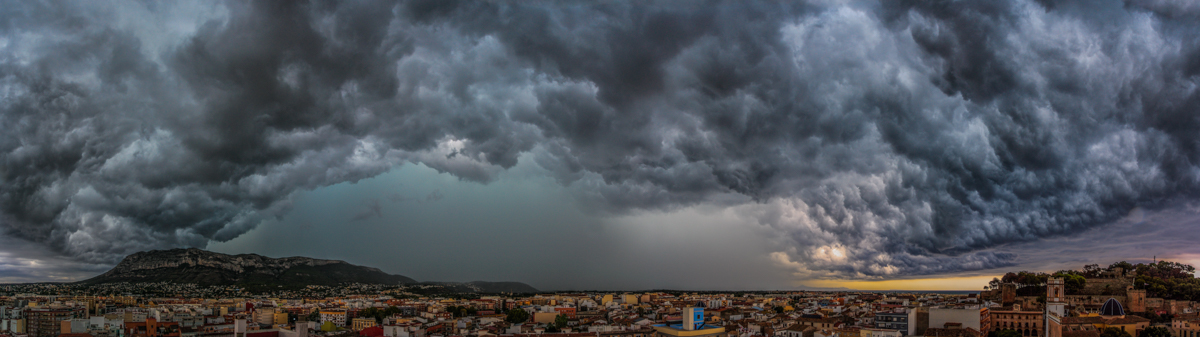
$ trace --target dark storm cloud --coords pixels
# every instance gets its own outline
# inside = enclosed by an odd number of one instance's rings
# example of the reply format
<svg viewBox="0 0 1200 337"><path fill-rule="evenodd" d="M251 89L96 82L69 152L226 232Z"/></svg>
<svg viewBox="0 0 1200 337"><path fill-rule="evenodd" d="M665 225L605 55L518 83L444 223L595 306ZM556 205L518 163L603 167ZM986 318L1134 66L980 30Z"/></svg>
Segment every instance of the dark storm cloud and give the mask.
<svg viewBox="0 0 1200 337"><path fill-rule="evenodd" d="M41 245L10 238L0 238L0 245L5 248L0 254L0 284L55 281L73 281L90 277L107 270L109 266L79 262L50 251Z"/></svg>
<svg viewBox="0 0 1200 337"><path fill-rule="evenodd" d="M1200 44L1194 4L1166 1L1079 3L1064 1L992 1L781 4L777 2L692 2L572 4L415 1L398 3L281 2L225 3L224 12L177 36L120 24L114 18L134 9L165 17L170 5L122 5L105 11L85 6L14 2L0 15L1 161L0 222L5 234L41 244L84 261L109 262L135 250L226 241L287 210L293 193L373 176L405 162L417 162L469 181L489 183L525 154L603 212L667 208L700 203L738 203L732 194L755 200L737 209L780 233L777 260L810 277L872 278L994 268L1014 264L1014 255L988 250L998 245L1072 233L1112 221L1139 204L1196 196L1200 182Z"/></svg>

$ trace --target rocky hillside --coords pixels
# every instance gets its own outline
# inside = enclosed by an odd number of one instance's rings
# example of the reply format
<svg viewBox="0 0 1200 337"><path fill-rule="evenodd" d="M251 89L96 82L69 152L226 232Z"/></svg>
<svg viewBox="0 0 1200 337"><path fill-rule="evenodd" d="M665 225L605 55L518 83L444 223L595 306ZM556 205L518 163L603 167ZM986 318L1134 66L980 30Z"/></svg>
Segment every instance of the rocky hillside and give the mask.
<svg viewBox="0 0 1200 337"><path fill-rule="evenodd" d="M290 287L310 285L335 285L344 283L399 284L416 283L413 279L404 276L388 274L376 268L353 265L343 261L314 259L303 257L271 258L253 254L229 255L211 252L192 248L141 252L128 256L110 271L79 283L90 284L121 282L155 282L192 283L202 285L234 285L264 287Z"/></svg>

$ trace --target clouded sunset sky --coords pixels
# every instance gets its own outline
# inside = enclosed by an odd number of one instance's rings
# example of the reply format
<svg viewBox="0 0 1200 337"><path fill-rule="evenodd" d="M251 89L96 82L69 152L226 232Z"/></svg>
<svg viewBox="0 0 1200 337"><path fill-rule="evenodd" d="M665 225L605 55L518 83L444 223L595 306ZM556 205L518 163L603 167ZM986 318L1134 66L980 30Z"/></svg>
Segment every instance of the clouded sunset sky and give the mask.
<svg viewBox="0 0 1200 337"><path fill-rule="evenodd" d="M425 281L522 281L541 289L812 289L817 288L978 290L1005 271L1047 271L1157 258L1200 264L1200 115L1200 3L1188 0L774 1L378 1L248 2L0 1L0 282L78 281L102 273L132 252L193 246L219 252L338 259Z"/></svg>

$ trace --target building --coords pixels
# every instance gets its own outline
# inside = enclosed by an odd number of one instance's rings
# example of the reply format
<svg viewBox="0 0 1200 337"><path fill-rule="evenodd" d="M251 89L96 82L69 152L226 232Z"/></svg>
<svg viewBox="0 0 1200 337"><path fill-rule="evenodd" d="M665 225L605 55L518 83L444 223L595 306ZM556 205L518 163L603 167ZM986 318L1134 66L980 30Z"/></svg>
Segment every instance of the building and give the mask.
<svg viewBox="0 0 1200 337"><path fill-rule="evenodd" d="M347 312L344 310L320 310L319 313L321 323L330 322L335 326L340 327L346 326L347 320Z"/></svg>
<svg viewBox="0 0 1200 337"><path fill-rule="evenodd" d="M781 337L813 337L815 331L819 330L813 326L807 325L797 324L793 324L787 328L776 332L775 335Z"/></svg>
<svg viewBox="0 0 1200 337"><path fill-rule="evenodd" d="M1016 288L1016 284L1012 283L1002 283L1001 286L1001 303L1006 306L1012 306L1015 302Z"/></svg>
<svg viewBox="0 0 1200 337"><path fill-rule="evenodd" d="M355 331L361 331L367 328L373 327L377 325L377 323L374 318L354 318L352 321L352 329ZM383 330L380 330L381 335Z"/></svg>
<svg viewBox="0 0 1200 337"><path fill-rule="evenodd" d="M277 313L276 308L272 307L264 307L260 308L256 308L252 314L252 320L259 324L266 325L270 325L275 324L275 314Z"/></svg>
<svg viewBox="0 0 1200 337"><path fill-rule="evenodd" d="M1066 296L1064 278L1050 278L1047 282L1047 289L1045 321L1045 331L1042 336L1049 337L1062 337L1062 319L1067 317L1066 300Z"/></svg>
<svg viewBox="0 0 1200 337"><path fill-rule="evenodd" d="M990 309L973 306L966 307L938 308L921 307L912 309L908 314L908 336L928 336L927 329L947 329L947 326L969 329L981 333L985 333L982 329L987 326L990 318L995 316ZM960 334L969 332L955 331L950 333Z"/></svg>
<svg viewBox="0 0 1200 337"><path fill-rule="evenodd" d="M1187 315L1181 315L1173 317L1170 328L1173 337L1200 337L1200 315L1194 314L1189 314Z"/></svg>
<svg viewBox="0 0 1200 337"><path fill-rule="evenodd" d="M863 328L859 330L859 337L902 337L908 330L881 329Z"/></svg>
<svg viewBox="0 0 1200 337"><path fill-rule="evenodd" d="M796 324L801 325L811 326L818 329L832 329L837 328L843 325L843 323L840 319L829 317L831 318L816 318L803 317L796 319Z"/></svg>
<svg viewBox="0 0 1200 337"><path fill-rule="evenodd" d="M990 311L991 331L1008 330L1014 330L1018 332L1023 336L1032 337L1044 337L1045 330L1044 313L1040 311L1024 311L1020 305L1014 305L1013 307L1007 308L994 308Z"/></svg>
<svg viewBox="0 0 1200 337"><path fill-rule="evenodd" d="M41 337L56 336L61 332L61 321L77 318L84 318L86 315L86 309L82 307L74 308L31 308L26 313L26 332L33 337Z"/></svg>
<svg viewBox="0 0 1200 337"><path fill-rule="evenodd" d="M982 337L982 333L972 328L965 328L951 326L944 328L928 328L925 333L925 337Z"/></svg>
<svg viewBox="0 0 1200 337"><path fill-rule="evenodd" d="M909 314L905 312L877 312L874 317L874 328L879 329L897 330L901 332L901 335L907 335L909 327L908 326Z"/></svg>
<svg viewBox="0 0 1200 337"><path fill-rule="evenodd" d="M16 334L26 334L26 323L25 319L4 319L0 321L0 332L10 332Z"/></svg>
<svg viewBox="0 0 1200 337"><path fill-rule="evenodd" d="M654 329L640 329L636 330L615 331L601 332L596 332L596 337L650 337L654 333Z"/></svg>
<svg viewBox="0 0 1200 337"><path fill-rule="evenodd" d="M555 312L556 313L543 312L534 313L531 317L531 321L535 323L553 323L559 314Z"/></svg>
<svg viewBox="0 0 1200 337"><path fill-rule="evenodd" d="M918 307L909 310L909 327L908 336L922 336L927 328L929 327L929 307Z"/></svg>
<svg viewBox="0 0 1200 337"><path fill-rule="evenodd" d="M639 300L637 295L633 294L624 294L623 297L623 302L630 305L634 304L638 304Z"/></svg>
<svg viewBox="0 0 1200 337"><path fill-rule="evenodd" d="M87 333L89 328L90 323L90 319L76 318L62 321L61 324L60 334L81 333Z"/></svg>
<svg viewBox="0 0 1200 337"><path fill-rule="evenodd" d="M177 337L181 336L181 331L178 322L159 322L153 318L148 318L143 322L130 322L126 323L124 328L126 337Z"/></svg>
<svg viewBox="0 0 1200 337"><path fill-rule="evenodd" d="M1074 317L1065 317L1061 319L1061 329L1063 336L1069 332L1088 331L1101 331L1107 328L1115 328L1126 332L1134 336L1139 335L1141 331L1149 326L1150 320L1139 316L1131 315L1127 315L1124 310L1122 305L1115 298L1109 298L1101 308L1099 315L1091 314L1086 316Z"/></svg>
<svg viewBox="0 0 1200 337"><path fill-rule="evenodd" d="M683 310L683 322L680 324L656 324L651 327L655 330L654 337L727 337L729 336L724 327L704 324L704 312L703 308L695 307L688 307Z"/></svg>
<svg viewBox="0 0 1200 337"><path fill-rule="evenodd" d="M577 312L576 308L570 307L555 307L554 310L556 314L564 315L569 319L576 319Z"/></svg>

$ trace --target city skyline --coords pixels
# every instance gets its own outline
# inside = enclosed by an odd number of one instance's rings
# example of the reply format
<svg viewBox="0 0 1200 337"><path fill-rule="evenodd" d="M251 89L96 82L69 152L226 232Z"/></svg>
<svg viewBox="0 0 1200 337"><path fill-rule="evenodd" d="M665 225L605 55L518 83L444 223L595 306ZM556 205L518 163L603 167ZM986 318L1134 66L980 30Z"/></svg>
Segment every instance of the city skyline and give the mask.
<svg viewBox="0 0 1200 337"><path fill-rule="evenodd" d="M100 274L137 251L195 247L222 253L336 259L430 281L521 281L543 290L786 290L791 289L976 290L1008 270L1051 272L1095 263L1169 261L1200 265L1200 137L1200 5L1170 0L851 1L611 2L461 2L453 1L347 2L0 2L0 172L0 283L77 281Z"/></svg>

